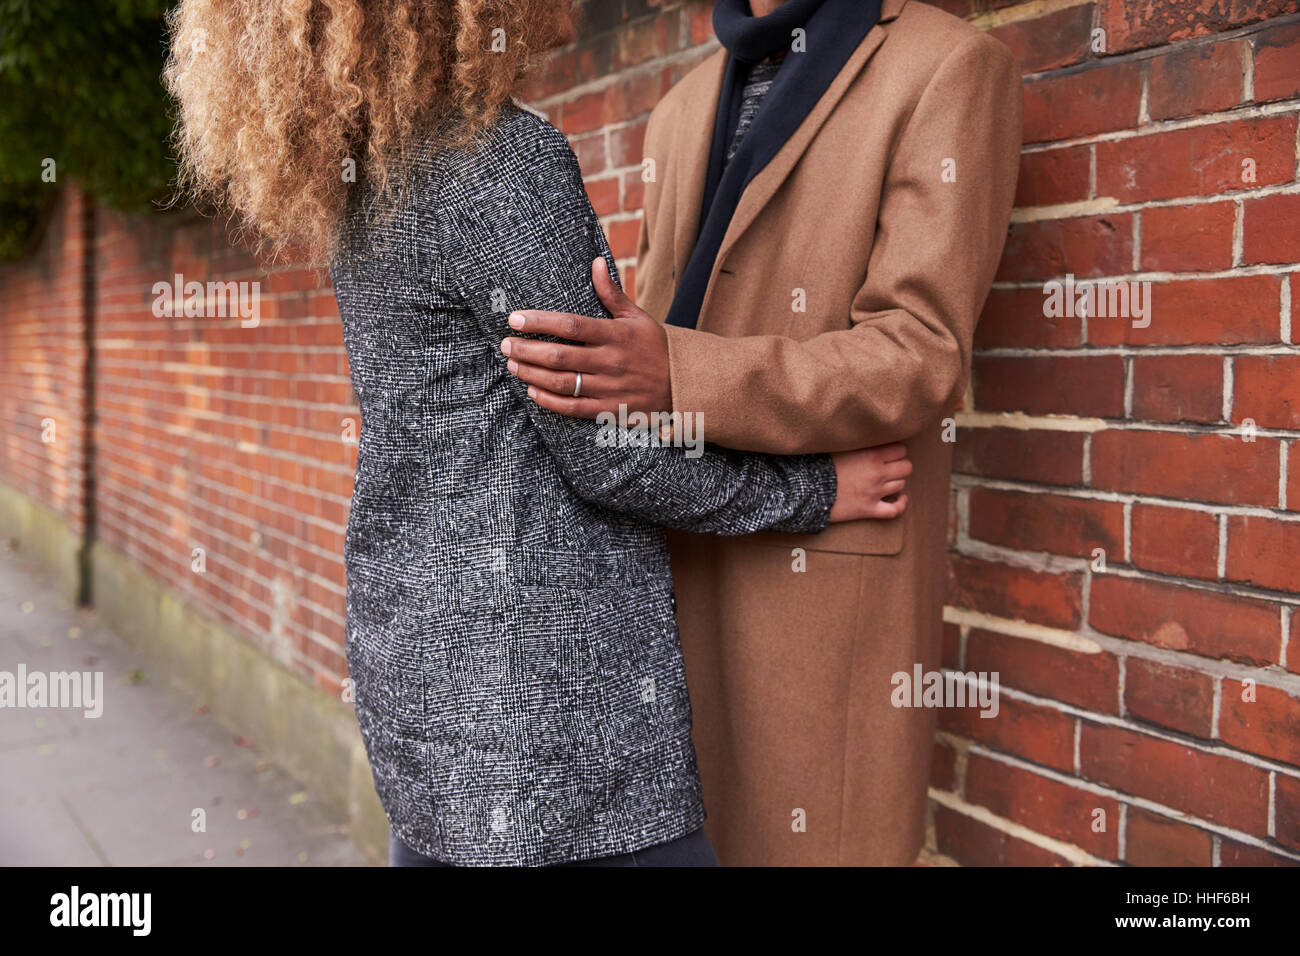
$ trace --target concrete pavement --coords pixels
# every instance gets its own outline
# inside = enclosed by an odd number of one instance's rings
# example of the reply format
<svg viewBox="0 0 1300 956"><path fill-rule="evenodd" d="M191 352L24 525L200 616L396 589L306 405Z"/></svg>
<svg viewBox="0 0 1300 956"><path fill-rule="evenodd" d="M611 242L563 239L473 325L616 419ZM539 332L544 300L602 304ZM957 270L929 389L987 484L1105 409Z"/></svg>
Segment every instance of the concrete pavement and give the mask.
<svg viewBox="0 0 1300 956"><path fill-rule="evenodd" d="M370 862L350 839L341 814L320 803L282 771L260 759L256 742L242 739L207 715L203 705L160 681L122 639L98 623L94 613L70 607L38 570L0 541L0 865L205 865L209 866L366 865ZM96 680L102 680L102 716L87 717L85 707L18 707L3 700L4 681L28 702L46 674L88 674L83 689L92 695ZM16 686L20 667L26 671L25 687Z"/></svg>

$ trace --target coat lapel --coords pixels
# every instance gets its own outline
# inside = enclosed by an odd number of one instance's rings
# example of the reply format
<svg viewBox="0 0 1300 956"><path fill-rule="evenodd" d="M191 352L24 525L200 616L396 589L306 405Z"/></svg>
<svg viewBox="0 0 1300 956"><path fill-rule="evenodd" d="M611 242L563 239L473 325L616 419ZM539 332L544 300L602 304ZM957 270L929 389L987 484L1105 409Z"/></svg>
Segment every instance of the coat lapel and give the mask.
<svg viewBox="0 0 1300 956"><path fill-rule="evenodd" d="M720 50L701 65L698 93L689 100L689 106L681 118L679 130L679 158L665 174L671 173L676 179L673 237L674 279L684 273L698 236L701 209L706 183L715 119L727 61L726 50Z"/></svg>
<svg viewBox="0 0 1300 956"><path fill-rule="evenodd" d="M698 86L680 120L677 158L670 169L662 173L675 179L674 228L673 232L674 282L684 272L697 240L714 125L727 59L726 50L720 50L701 64ZM745 190L719 252L710 281L711 286L726 254L776 193L838 103L886 36L882 25L896 18L909 0L884 0L879 22L872 29L796 133Z"/></svg>
<svg viewBox="0 0 1300 956"><path fill-rule="evenodd" d="M741 197L714 264L714 276L730 250L758 216L793 170L839 102L887 36L882 24L896 16L903 3L885 3L880 20L871 30L804 121L767 166L749 183Z"/></svg>

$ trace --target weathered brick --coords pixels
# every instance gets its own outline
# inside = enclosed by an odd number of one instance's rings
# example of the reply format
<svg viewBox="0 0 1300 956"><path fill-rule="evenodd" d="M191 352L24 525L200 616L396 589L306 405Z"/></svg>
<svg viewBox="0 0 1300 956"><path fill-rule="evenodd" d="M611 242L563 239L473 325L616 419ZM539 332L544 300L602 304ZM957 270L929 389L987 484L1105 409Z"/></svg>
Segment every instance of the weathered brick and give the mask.
<svg viewBox="0 0 1300 956"><path fill-rule="evenodd" d="M1059 278L1069 273L1079 277L1093 277L1126 274L1132 272L1134 216L1121 214L1016 223L1012 225L997 278L1003 281Z"/></svg>
<svg viewBox="0 0 1300 956"><path fill-rule="evenodd" d="M1127 811L1125 861L1135 866L1153 867L1168 866L1212 866L1212 839L1210 833L1166 817L1157 815L1137 807L1130 806Z"/></svg>
<svg viewBox="0 0 1300 956"><path fill-rule="evenodd" d="M969 535L975 539L1021 551L1044 551L1069 556L1091 558L1094 548L1102 548L1112 562L1123 558L1124 528L1123 505L1119 503L1047 494L1034 494L973 487L969 493Z"/></svg>
<svg viewBox="0 0 1300 956"><path fill-rule="evenodd" d="M1249 505L1276 506L1278 494L1279 453L1277 440L1258 437L1249 442L1240 434L1193 434L1139 430L1110 429L1091 436L1092 485L1097 488L1183 499Z"/></svg>
<svg viewBox="0 0 1300 956"><path fill-rule="evenodd" d="M1066 772L1072 772L1073 766L1075 719L1057 709L1040 706L1004 696L1000 699L998 716L990 718L979 717L979 711L972 708L947 708L939 712L939 728L954 734L1018 756L1024 759Z"/></svg>
<svg viewBox="0 0 1300 956"><path fill-rule="evenodd" d="M1087 146L1022 152L1015 201L1016 207L1042 206L1081 201L1088 198L1091 157L1091 149Z"/></svg>
<svg viewBox="0 0 1300 956"><path fill-rule="evenodd" d="M1241 680L1224 678L1222 682L1219 736L1227 743L1238 749L1300 767L1300 698L1281 689L1266 685L1244 686Z"/></svg>
<svg viewBox="0 0 1300 956"><path fill-rule="evenodd" d="M1212 736L1214 681L1209 675L1188 668L1178 667L1131 656L1125 662L1125 708L1130 715L1140 720L1206 739Z"/></svg>
<svg viewBox="0 0 1300 956"><path fill-rule="evenodd" d="M1107 52L1113 54L1179 40L1214 34L1261 19L1294 12L1293 0L1251 0L1247 2L1216 0L1164 0L1160 3L1135 4L1128 0L1100 0L1101 22L1107 36Z"/></svg>
<svg viewBox="0 0 1300 956"><path fill-rule="evenodd" d="M1121 356L1035 357L978 357L972 365L977 410L989 411L1024 411L1031 414L1054 414L1093 417L1122 417L1124 410L1124 364Z"/></svg>
<svg viewBox="0 0 1300 956"><path fill-rule="evenodd" d="M967 802L987 809L997 816L1085 850L1102 859L1118 858L1119 804L1115 799L1071 786L1022 768L973 753L968 762L965 793Z"/></svg>
<svg viewBox="0 0 1300 956"><path fill-rule="evenodd" d="M993 289L987 300L976 331L975 342L977 348L998 348L1067 347L1079 345L1082 341L1082 322L1078 316L1045 316L1044 311L1046 296L1040 288L1022 289Z"/></svg>
<svg viewBox="0 0 1300 956"><path fill-rule="evenodd" d="M1082 470L1084 435L1078 432L992 428L966 428L959 430L954 449L954 471L986 477L1013 479L1059 485L1076 485L1082 483Z"/></svg>
<svg viewBox="0 0 1300 956"><path fill-rule="evenodd" d="M1081 576L1073 573L1050 574L962 556L950 556L948 597L949 603L1007 618L1019 619L1061 628L1074 629L1080 624Z"/></svg>
<svg viewBox="0 0 1300 956"><path fill-rule="evenodd" d="M1088 55L1094 8L1090 3L1052 12L1035 18L1014 21L990 29L989 34L1007 45L1026 73L1056 69L1080 62Z"/></svg>
<svg viewBox="0 0 1300 956"><path fill-rule="evenodd" d="M942 806L937 806L934 811L936 841L940 852L967 866L1066 866L1071 862L1042 848Z"/></svg>
<svg viewBox="0 0 1300 956"><path fill-rule="evenodd" d="M1251 38L1254 60L1254 95L1257 102L1287 99L1300 96L1300 22L1275 26L1261 31Z"/></svg>
<svg viewBox="0 0 1300 956"><path fill-rule="evenodd" d="M1281 645L1281 623L1277 606L1264 601L1178 585L1106 575L1092 578L1089 625L1103 633L1142 641L1158 647L1189 652L1210 658L1229 659L1249 664L1266 665L1278 662Z"/></svg>
<svg viewBox="0 0 1300 956"><path fill-rule="evenodd" d="M1245 43L1235 40L1181 47L1154 59L1150 64L1148 110L1152 119L1166 119L1229 109L1241 102L1245 69Z"/></svg>
<svg viewBox="0 0 1300 956"><path fill-rule="evenodd" d="M1231 267L1235 216L1234 204L1224 202L1155 207L1145 210L1142 215L1141 262L1144 271L1216 271Z"/></svg>
<svg viewBox="0 0 1300 956"><path fill-rule="evenodd" d="M1217 578L1219 539L1219 520L1214 514L1198 510L1135 504L1131 514L1131 549L1133 565L1144 570L1170 575L1213 579Z"/></svg>
<svg viewBox="0 0 1300 956"><path fill-rule="evenodd" d="M1083 720L1079 743L1080 768L1084 777L1209 821L1231 827L1253 835L1266 835L1268 827L1268 772L1226 755L1211 753L1116 726L1094 724Z"/></svg>
<svg viewBox="0 0 1300 956"><path fill-rule="evenodd" d="M965 672L998 673L1001 685L1084 708L1097 713L1118 714L1118 662L1109 652L1085 653L1026 638L1019 638L980 629L972 629L968 636Z"/></svg>
<svg viewBox="0 0 1300 956"><path fill-rule="evenodd" d="M1294 115L1244 119L1159 132L1097 144L1097 195L1128 202L1209 195L1293 181L1297 122Z"/></svg>
<svg viewBox="0 0 1300 956"><path fill-rule="evenodd" d="M1032 80L1026 84L1024 96L1024 139L1026 143L1054 141L1103 132L1130 128L1136 125L1141 91L1141 75L1139 65L1133 62L1101 63L1091 68L1063 75L1048 76Z"/></svg>
<svg viewBox="0 0 1300 956"><path fill-rule="evenodd" d="M1159 355L1138 357L1132 360L1132 412L1135 419L1154 422L1192 422L1211 423L1221 421L1223 416L1224 359L1213 355Z"/></svg>
<svg viewBox="0 0 1300 956"><path fill-rule="evenodd" d="M1243 260L1246 264L1267 263L1291 263L1300 261L1300 194L1276 194L1245 201L1243 205Z"/></svg>

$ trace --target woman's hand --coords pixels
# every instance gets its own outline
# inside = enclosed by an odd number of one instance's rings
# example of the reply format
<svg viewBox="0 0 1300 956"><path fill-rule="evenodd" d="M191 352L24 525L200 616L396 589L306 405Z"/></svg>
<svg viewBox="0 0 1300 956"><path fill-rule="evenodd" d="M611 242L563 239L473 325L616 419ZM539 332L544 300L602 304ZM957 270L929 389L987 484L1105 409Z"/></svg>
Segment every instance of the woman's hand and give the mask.
<svg viewBox="0 0 1300 956"><path fill-rule="evenodd" d="M848 452L836 453L831 456L836 470L838 489L837 497L830 514L830 523L836 523L864 519L890 519L902 514L906 507L905 479L912 474L913 466L906 456L906 446L897 443Z"/></svg>

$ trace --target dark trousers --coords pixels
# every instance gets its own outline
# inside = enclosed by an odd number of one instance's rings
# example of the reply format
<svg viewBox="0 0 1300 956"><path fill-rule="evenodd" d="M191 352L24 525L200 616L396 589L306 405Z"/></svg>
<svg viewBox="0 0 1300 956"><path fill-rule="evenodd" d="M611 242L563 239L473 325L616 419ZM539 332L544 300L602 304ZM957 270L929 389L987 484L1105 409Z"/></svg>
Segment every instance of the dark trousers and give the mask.
<svg viewBox="0 0 1300 956"><path fill-rule="evenodd" d="M558 865L567 866L675 867L698 866L720 866L719 862L703 829L699 829L690 834L662 844L628 853ZM389 867L409 866L446 867L451 865L423 855L405 845L394 835L390 835Z"/></svg>

